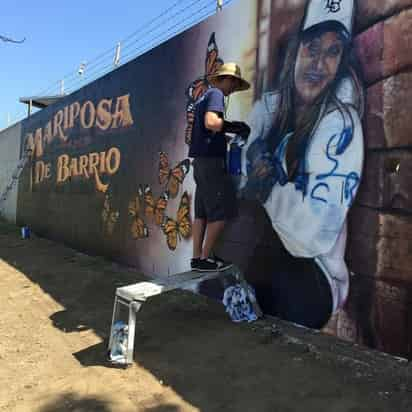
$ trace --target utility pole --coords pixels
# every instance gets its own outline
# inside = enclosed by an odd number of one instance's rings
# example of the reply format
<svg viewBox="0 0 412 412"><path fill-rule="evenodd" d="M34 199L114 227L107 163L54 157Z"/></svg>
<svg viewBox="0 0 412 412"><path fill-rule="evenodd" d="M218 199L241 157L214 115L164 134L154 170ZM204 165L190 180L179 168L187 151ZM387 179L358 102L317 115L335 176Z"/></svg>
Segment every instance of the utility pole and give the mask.
<svg viewBox="0 0 412 412"><path fill-rule="evenodd" d="M114 67L117 67L120 63L121 44L120 42L118 43L117 44L114 59Z"/></svg>
<svg viewBox="0 0 412 412"><path fill-rule="evenodd" d="M86 63L84 60L80 65L78 70L78 74L79 76L83 76L84 73L86 68Z"/></svg>

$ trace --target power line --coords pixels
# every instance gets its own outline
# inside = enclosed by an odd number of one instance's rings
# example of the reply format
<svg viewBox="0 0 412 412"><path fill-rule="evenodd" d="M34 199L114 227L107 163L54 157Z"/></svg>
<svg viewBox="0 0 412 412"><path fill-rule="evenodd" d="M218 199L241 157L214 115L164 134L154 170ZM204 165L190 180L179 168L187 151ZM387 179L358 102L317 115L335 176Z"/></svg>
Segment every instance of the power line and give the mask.
<svg viewBox="0 0 412 412"><path fill-rule="evenodd" d="M122 45L123 53L128 50L130 51L121 57L121 64L124 64L130 60L130 56L136 57L142 54L137 52L145 48L148 42L136 49L136 45L147 39L148 35L163 27L169 22L173 21L176 17L180 17L180 23L182 23L181 16L194 6L199 4L202 0L194 0L184 7L179 9L176 13L160 22L154 27L147 31L144 36L137 39L133 39L136 35L173 10L180 2L176 2L169 8L140 28L125 38ZM99 55L100 59L96 59L84 67L84 74L79 78L77 71L67 76L66 89L71 92L78 88L83 87L100 76L107 73L116 68L111 61L116 47L112 47ZM162 37L159 42L152 43L150 48L155 47L169 38L189 27L186 25L174 31L170 37ZM151 39L150 41L157 39L179 25L177 23L165 31ZM211 10L201 16L198 21L192 19L192 24L197 22L210 15L215 10ZM227 0L221 5L225 7L235 0ZM190 15L189 18L197 14L207 6L205 6ZM48 90L56 88L59 83L57 80ZM97 62L110 52L111 54L104 61ZM216 5L216 0L209 0L208 4L212 4ZM128 49L134 46L133 50Z"/></svg>
<svg viewBox="0 0 412 412"><path fill-rule="evenodd" d="M152 24L166 15L171 11L178 6L182 4L182 0L177 1L171 6L157 16L153 18L149 21L122 40L120 41L122 45L127 42L141 32L152 25ZM36 95L42 95L46 94L55 87L59 84L62 79L66 80L71 77L77 77L77 69L71 71L65 75L59 80L55 81L48 87L39 93L36 93ZM102 60L102 58L110 54L110 58L112 57L116 46L112 46L112 47L101 53L89 61L87 69L95 66L98 61ZM185 7L190 9L190 6L201 0L197 0L190 5Z"/></svg>
<svg viewBox="0 0 412 412"><path fill-rule="evenodd" d="M164 24L167 23L172 20L176 17L182 14L190 8L196 5L202 1L203 0L195 0L192 2L187 6L181 9L168 19L160 23L159 26L152 29L145 33L145 37L146 36L154 31L159 27L160 27ZM142 39L136 39L128 45L124 47L124 51L125 50L129 48L134 44L137 43ZM208 0L208 4L213 3L215 3L215 0Z"/></svg>
<svg viewBox="0 0 412 412"><path fill-rule="evenodd" d="M136 51L139 51L146 47L149 42L152 42L165 34L178 25L186 21L187 17L183 19L182 15L195 5L205 0L194 0L187 6L181 9L176 13L167 19L159 23L158 25L147 32L145 32L145 36L137 39L127 45L122 47L124 53L127 49L129 52L121 56L122 64L126 63L131 55L136 55ZM82 82L79 78L74 78L68 83L70 84L69 88L72 89L74 85L84 83L86 76L89 80L101 73L112 71L109 69L114 69L111 62L107 63L107 62L102 62L94 66L89 66L85 72L84 81ZM136 46L144 41L152 33L163 27L168 23L176 19L176 17L179 17L179 22L166 30L153 37L147 42L137 48ZM168 37L164 37L157 42L151 45L152 48L168 39ZM190 15L189 18L199 13L204 10L205 6ZM207 0L207 5L215 4L215 0ZM129 50L133 45L134 47L131 51ZM187 28L187 25L183 27Z"/></svg>
<svg viewBox="0 0 412 412"><path fill-rule="evenodd" d="M145 47L150 43L148 42L142 46L138 48L133 50L127 54L123 57L126 61L130 61L133 58L138 56L155 47L155 45L152 45L148 48ZM210 9L205 13L200 16L200 20L204 18L205 16L209 16L211 11L215 11L215 1L213 1L213 10L211 7L210 0L208 4L203 7L196 12L191 14L189 17L190 18L198 14L202 11L208 8ZM187 27L191 26L193 22L198 19L192 19L189 23L182 27L180 27L169 35L164 38L158 44L156 41L156 46L164 42L164 41L173 37L178 33L185 30ZM179 23L174 25L151 40L152 41L165 33L168 33L179 25ZM130 58L130 60L126 59Z"/></svg>
<svg viewBox="0 0 412 412"><path fill-rule="evenodd" d="M128 36L123 40L123 42L134 36L139 33L147 27L150 27L151 24L157 20L162 17L174 8L179 4L182 2L178 0L171 6L159 15L152 19L141 27ZM112 53L114 47L110 47L112 48L106 50L90 60L90 62L94 63L110 53ZM63 79L73 76L73 71L71 71L64 76L63 75ZM54 81L53 85L60 82L60 80L55 82ZM42 93L38 94L42 96ZM46 89L49 90L50 88Z"/></svg>
<svg viewBox="0 0 412 412"><path fill-rule="evenodd" d="M169 39L178 33L189 27L195 22L203 19L211 14L211 12L215 10L215 1L208 0L206 5L199 9L195 12L188 16L187 16L185 20L179 20L179 23L175 24L153 37L148 41L138 47L131 50L122 57L123 65L133 58L138 56ZM87 72L87 80L91 81L100 74L102 75L109 71L113 68L111 62L103 67L99 67L94 70ZM74 81L70 82L68 88L71 89L81 82L79 79L74 79ZM193 17L201 13L204 9L209 9L199 17L193 19ZM177 27L178 28L170 34L166 34L171 31ZM190 18L190 21L184 25L181 24L188 21ZM213 3L213 8L210 7ZM156 40L162 37L159 41ZM197 0L198 3L201 0Z"/></svg>
<svg viewBox="0 0 412 412"><path fill-rule="evenodd" d="M143 46L136 47L136 45L140 43L146 39L148 34L153 33L154 31L164 27L164 23L168 22L172 20L178 16L181 16L182 10L180 11L164 22L150 31L146 33L145 37L143 37L133 42L135 47L132 51L130 51L121 57L122 63L123 65L126 61L126 57L145 46L149 43L148 42L144 43ZM110 59L109 63L106 61L101 63L94 68L87 67L84 75L83 80L90 79L103 71L107 70L109 68L113 69L112 63ZM68 84L70 84L69 88L71 88L77 84L82 83L81 79L77 78L73 78ZM150 39L149 42L152 42L156 39L162 36L170 30L170 28L165 31L159 33ZM187 17L185 18L180 18L178 25L186 21ZM130 45L126 46L123 45L123 52L131 47ZM203 0L197 0L191 3L192 7L194 3L198 3ZM194 14L199 13L203 8L194 13L193 13ZM207 0L209 4L211 0ZM160 40L164 41L165 39ZM173 27L177 25L171 26Z"/></svg>
<svg viewBox="0 0 412 412"><path fill-rule="evenodd" d="M216 9L217 0L192 0L185 6L180 8L172 15L161 21L158 21L183 4L182 0L178 0L164 11L124 38L120 43L122 48L121 65L125 64L178 34L198 23L214 13ZM80 77L77 69L68 73L59 80L54 81L46 89L35 95L45 95L48 93L60 94L59 89L62 81L64 81L66 90L70 93L86 85L116 68L112 61L117 45L104 51L96 56L88 62L84 62L84 74ZM27 114L26 110L22 109L13 114L11 119L11 123L16 122L24 118ZM235 0L225 0L222 5L224 8ZM195 6L200 7L189 15L186 14ZM139 34L146 29L150 29L138 38L134 38ZM164 29L168 23L172 24L164 30L158 33L155 32L160 29ZM150 34L155 35L148 39ZM177 19L179 19L177 23L173 24ZM156 26L150 27L156 22Z"/></svg>

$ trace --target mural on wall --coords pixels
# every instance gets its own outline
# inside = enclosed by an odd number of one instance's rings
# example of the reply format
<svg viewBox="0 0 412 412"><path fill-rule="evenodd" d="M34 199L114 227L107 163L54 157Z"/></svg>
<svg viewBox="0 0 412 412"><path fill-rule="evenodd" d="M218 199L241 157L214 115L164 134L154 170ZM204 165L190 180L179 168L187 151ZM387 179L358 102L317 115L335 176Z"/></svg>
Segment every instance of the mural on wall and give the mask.
<svg viewBox="0 0 412 412"><path fill-rule="evenodd" d="M135 198L129 202L128 212L132 220L130 227L130 231L133 239L137 239L146 238L149 236L149 231L146 223L144 217L144 197L143 188L139 185Z"/></svg>
<svg viewBox="0 0 412 412"><path fill-rule="evenodd" d="M170 250L175 250L177 245L177 240L183 238L188 239L191 235L191 226L190 203L189 195L185 192L181 195L176 221L166 215L169 199L175 199L180 191L180 187L189 171L191 163L189 159L185 159L172 168L169 167L168 155L164 152L159 152L159 163L158 180L161 187L165 190L158 198L154 197L153 192L150 186L146 184L145 186L139 185L136 196L129 203L129 214L133 219L130 228L131 233L134 239L148 238L150 234L148 227L144 219L145 218L153 223L162 230L166 237L168 246Z"/></svg>
<svg viewBox="0 0 412 412"><path fill-rule="evenodd" d="M28 185L31 192L58 191L74 183L92 186L101 203L100 209L102 232L107 236L112 236L119 217L119 211L113 207L110 186L111 179L120 169L122 158L120 149L116 146L104 147L100 150L89 150L92 140L89 130L94 130L102 136L107 132L128 130L133 128L134 122L130 106L130 95L126 94L121 96L102 99L95 102L88 100L81 103L77 101L66 105L45 120L41 119L36 128L29 130L25 129L23 144L23 150L31 149L32 153L31 164L28 179Z"/></svg>
<svg viewBox="0 0 412 412"><path fill-rule="evenodd" d="M33 230L85 250L106 255L136 266L150 274L161 275L185 270L191 251L192 214L191 209L193 184L191 173L191 161L187 156L187 146L184 138L189 112L185 92L189 78L198 77L198 73L190 75L175 64L175 60L184 55L177 38L175 47L169 45L148 58L144 62L134 61L29 118L23 123L22 140L24 147L34 150L32 160L24 172L19 197L19 220L30 223ZM155 77L152 68L161 59L166 60L163 66L170 78L163 77L168 84L173 78L173 87L167 89L160 84L153 90L153 82L162 83L158 73ZM198 56L208 54L206 71L210 72L215 62L213 40L200 51ZM201 79L194 87L196 95L203 84ZM190 37L195 43L200 35L195 31Z"/></svg>
<svg viewBox="0 0 412 412"><path fill-rule="evenodd" d="M252 90L232 96L226 108L226 118L247 121L252 132L241 154L241 175L236 177L240 215L228 225L216 252L241 267L265 311L286 319L325 330L338 336L402 355L409 354L412 343L410 303L411 290L410 251L401 237L410 239L409 162L411 142L409 129L410 89L408 29L412 22L409 0L383 2L344 0L298 0L291 2L272 0L238 0L216 15L22 122L22 143L34 150L31 164L25 168L19 188L17 221L28 223L39 233L88 252L101 254L135 266L149 275L165 276L190 269L194 182L188 151L196 102L210 86L208 78L224 62L237 61ZM396 57L388 51L396 43Z"/></svg>
<svg viewBox="0 0 412 412"><path fill-rule="evenodd" d="M270 288L266 287L257 290L266 312L309 326L320 328L326 324L332 313L344 305L349 289L349 272L344 260L346 241L346 215L354 200L360 181L363 159L363 134L360 119L362 112L362 91L351 51L354 2L348 0L344 2L309 1L299 30L289 38L283 64L279 71L277 89L264 93L254 105L248 120L253 131L243 152L242 166L245 179L240 191L243 198L256 200L263 204L275 231L281 260L270 275ZM314 296L308 296L311 290Z"/></svg>

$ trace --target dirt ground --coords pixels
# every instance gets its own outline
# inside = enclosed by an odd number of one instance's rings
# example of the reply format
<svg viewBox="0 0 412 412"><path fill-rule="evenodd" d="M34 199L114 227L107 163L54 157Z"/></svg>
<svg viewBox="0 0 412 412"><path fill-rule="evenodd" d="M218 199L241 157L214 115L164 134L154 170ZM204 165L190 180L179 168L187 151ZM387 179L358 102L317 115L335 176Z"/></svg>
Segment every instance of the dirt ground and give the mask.
<svg viewBox="0 0 412 412"><path fill-rule="evenodd" d="M126 369L111 366L105 359L115 287L144 279L134 271L98 257L90 257L51 241L37 237L21 241L16 227L0 223L0 411L48 412L57 411L95 412L240 411L260 412L325 411L335 412L412 411L412 371L408 363L313 332L268 319L249 324L234 324L227 317L221 305L204 297L181 291L161 295L146 303L139 315L137 330L134 365Z"/></svg>

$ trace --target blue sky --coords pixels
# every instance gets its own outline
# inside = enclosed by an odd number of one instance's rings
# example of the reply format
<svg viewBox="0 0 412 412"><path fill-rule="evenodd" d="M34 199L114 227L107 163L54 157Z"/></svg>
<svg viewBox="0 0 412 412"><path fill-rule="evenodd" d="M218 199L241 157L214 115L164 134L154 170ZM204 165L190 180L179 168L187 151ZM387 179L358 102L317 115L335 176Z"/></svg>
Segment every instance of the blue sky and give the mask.
<svg viewBox="0 0 412 412"><path fill-rule="evenodd" d="M0 129L7 126L8 112L11 119L11 123L15 123L26 111L26 106L18 101L19 97L33 95L45 90L57 82L54 86L55 91L59 89L58 80L71 72L76 73L80 63L91 59L110 48L115 47L116 43L146 24L176 3L176 0L124 0L118 1L96 0L80 0L62 1L50 0L32 1L22 0L18 1L4 0L2 6L0 34L18 39L27 38L23 44L17 44L0 42L1 61L0 70L1 88L0 111ZM169 13L173 14L186 4L191 5L193 1L181 0L179 5ZM205 4L205 0L201 0L198 5L193 6L193 11ZM107 63L112 57L106 55ZM73 77L72 83L77 79ZM70 83L69 79L65 82Z"/></svg>

